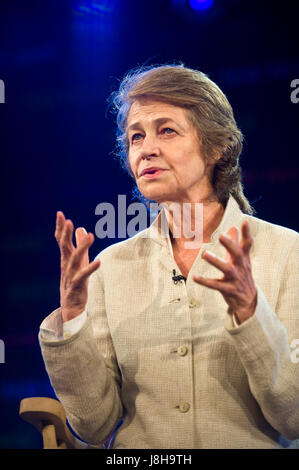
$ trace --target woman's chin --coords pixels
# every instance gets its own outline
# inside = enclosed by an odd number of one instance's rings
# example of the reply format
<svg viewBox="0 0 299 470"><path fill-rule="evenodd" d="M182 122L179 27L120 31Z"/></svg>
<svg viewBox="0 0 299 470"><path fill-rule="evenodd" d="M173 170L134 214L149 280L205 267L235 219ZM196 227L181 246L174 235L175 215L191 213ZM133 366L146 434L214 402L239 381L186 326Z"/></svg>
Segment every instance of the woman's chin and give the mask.
<svg viewBox="0 0 299 470"><path fill-rule="evenodd" d="M162 187L162 185L154 184L149 185L147 184L140 184L142 185L138 185L139 190L144 197L148 200L154 201L158 203L162 203L164 202L177 200L177 194L169 188Z"/></svg>
<svg viewBox="0 0 299 470"><path fill-rule="evenodd" d="M147 190L144 188L139 188L139 189L141 193L146 199L158 202L163 202L167 197L167 195L157 190Z"/></svg>
<svg viewBox="0 0 299 470"><path fill-rule="evenodd" d="M157 189L153 188L149 188L145 187L142 185L143 186L139 186L139 190L144 197L149 200L153 200L156 201L158 197L159 199L162 197L163 197L163 193Z"/></svg>

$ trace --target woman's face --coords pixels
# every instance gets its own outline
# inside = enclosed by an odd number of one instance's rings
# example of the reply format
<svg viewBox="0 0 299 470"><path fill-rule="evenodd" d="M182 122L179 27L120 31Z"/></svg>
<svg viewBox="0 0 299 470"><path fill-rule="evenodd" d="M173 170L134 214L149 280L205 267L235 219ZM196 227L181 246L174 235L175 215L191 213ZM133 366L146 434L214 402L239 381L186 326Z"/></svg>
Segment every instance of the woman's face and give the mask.
<svg viewBox="0 0 299 470"><path fill-rule="evenodd" d="M196 129L187 116L186 110L182 108L148 98L144 98L133 102L128 116L127 127L127 135L129 143L129 162L140 192L148 199L160 202L196 202L211 194L212 189L211 178L213 167L202 154Z"/></svg>

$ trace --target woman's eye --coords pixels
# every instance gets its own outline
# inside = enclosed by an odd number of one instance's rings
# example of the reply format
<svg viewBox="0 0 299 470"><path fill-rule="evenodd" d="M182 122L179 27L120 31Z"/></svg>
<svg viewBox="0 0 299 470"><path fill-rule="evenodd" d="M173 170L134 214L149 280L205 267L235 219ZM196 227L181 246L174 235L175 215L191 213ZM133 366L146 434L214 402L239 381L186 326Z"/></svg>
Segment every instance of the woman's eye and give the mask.
<svg viewBox="0 0 299 470"><path fill-rule="evenodd" d="M140 133L136 133L132 135L131 139L132 143L133 141L137 141L141 139L139 138L142 138L142 135Z"/></svg>
<svg viewBox="0 0 299 470"><path fill-rule="evenodd" d="M175 132L173 129L169 128L163 128L162 131L162 133L164 133L168 135L169 135Z"/></svg>

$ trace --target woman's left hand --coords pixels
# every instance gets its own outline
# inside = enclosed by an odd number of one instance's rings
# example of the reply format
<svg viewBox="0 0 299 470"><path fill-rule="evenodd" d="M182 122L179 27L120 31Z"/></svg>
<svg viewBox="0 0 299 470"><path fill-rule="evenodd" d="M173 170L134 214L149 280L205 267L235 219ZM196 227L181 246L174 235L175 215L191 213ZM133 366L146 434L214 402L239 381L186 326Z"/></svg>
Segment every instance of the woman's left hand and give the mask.
<svg viewBox="0 0 299 470"><path fill-rule="evenodd" d="M249 254L253 241L250 231L248 222L244 221L241 228L242 237L240 243L238 240L238 229L233 227L225 234L219 235L219 240L227 250L226 261L216 256L207 250L202 255L203 259L222 271L224 275L221 279L210 279L199 276L193 276L193 280L198 283L207 287L218 290L223 296L229 307L231 312L235 314L240 325L254 314L257 302L257 290L253 278L251 268L251 263Z"/></svg>

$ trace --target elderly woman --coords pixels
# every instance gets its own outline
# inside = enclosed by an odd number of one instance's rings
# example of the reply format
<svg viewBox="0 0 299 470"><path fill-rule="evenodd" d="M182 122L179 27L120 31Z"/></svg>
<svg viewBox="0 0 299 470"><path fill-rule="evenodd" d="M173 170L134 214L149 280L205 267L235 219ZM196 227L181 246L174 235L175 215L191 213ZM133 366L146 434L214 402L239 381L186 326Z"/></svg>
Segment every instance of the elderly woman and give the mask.
<svg viewBox="0 0 299 470"><path fill-rule="evenodd" d="M293 347L299 337L299 238L296 232L252 217L253 211L242 190L239 158L242 148L242 135L235 122L231 106L222 92L204 73L184 67L167 65L134 72L125 77L114 100L118 113L118 139L121 157L145 200L158 202L163 208L150 227L129 239L108 247L90 264L87 251L95 239L82 228L75 230L76 248L72 242L74 226L58 211L55 235L61 251L61 306L43 321L39 337L46 368L56 393L65 408L70 425L83 440L95 444L106 440L122 418L123 422L115 434L114 448L299 448L299 362ZM198 217L199 204L202 209L202 233L196 244L190 245ZM173 234L178 222L187 223L182 214L187 203L191 230ZM169 231L162 230L162 214L167 214ZM172 205L182 210L178 212L170 210Z"/></svg>

